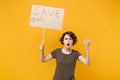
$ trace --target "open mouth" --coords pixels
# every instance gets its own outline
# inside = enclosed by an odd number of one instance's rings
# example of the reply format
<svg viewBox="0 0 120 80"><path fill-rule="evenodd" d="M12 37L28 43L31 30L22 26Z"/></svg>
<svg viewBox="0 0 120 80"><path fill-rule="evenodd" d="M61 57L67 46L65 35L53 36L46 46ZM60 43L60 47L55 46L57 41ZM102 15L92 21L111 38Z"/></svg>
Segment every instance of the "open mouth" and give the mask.
<svg viewBox="0 0 120 80"><path fill-rule="evenodd" d="M67 46L71 45L69 44L68 42Z"/></svg>

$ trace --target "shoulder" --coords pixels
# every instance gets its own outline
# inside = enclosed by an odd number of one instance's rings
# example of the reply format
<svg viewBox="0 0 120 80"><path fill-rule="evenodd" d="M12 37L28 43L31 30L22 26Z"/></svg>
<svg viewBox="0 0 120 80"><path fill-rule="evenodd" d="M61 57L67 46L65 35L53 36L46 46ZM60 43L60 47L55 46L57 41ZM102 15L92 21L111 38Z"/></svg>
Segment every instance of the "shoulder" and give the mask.
<svg viewBox="0 0 120 80"><path fill-rule="evenodd" d="M76 53L81 53L77 50L73 49L72 51Z"/></svg>
<svg viewBox="0 0 120 80"><path fill-rule="evenodd" d="M82 54L78 51L73 49L73 51L72 49L73 53L79 56Z"/></svg>
<svg viewBox="0 0 120 80"><path fill-rule="evenodd" d="M51 55L54 57L58 56L57 55L61 50L61 48L56 48L58 49L53 49L55 50L51 51Z"/></svg>
<svg viewBox="0 0 120 80"><path fill-rule="evenodd" d="M53 52L57 52L61 50L61 48L57 48L52 51Z"/></svg>

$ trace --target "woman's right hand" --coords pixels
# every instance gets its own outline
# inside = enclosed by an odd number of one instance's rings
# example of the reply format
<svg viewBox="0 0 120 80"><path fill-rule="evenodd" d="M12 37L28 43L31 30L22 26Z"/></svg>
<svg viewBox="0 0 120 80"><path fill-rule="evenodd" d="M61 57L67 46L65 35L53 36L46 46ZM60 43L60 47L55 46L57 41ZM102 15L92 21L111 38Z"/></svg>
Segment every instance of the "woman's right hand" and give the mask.
<svg viewBox="0 0 120 80"><path fill-rule="evenodd" d="M39 49L43 51L44 49L44 44L41 44L39 47Z"/></svg>

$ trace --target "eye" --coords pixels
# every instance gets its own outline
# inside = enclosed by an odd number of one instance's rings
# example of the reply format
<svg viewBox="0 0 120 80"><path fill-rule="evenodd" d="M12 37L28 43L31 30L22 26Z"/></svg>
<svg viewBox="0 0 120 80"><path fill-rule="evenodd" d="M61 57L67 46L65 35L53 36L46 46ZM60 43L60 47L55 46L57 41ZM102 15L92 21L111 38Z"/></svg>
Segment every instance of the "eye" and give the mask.
<svg viewBox="0 0 120 80"><path fill-rule="evenodd" d="M69 40L74 40L71 38L69 38Z"/></svg>

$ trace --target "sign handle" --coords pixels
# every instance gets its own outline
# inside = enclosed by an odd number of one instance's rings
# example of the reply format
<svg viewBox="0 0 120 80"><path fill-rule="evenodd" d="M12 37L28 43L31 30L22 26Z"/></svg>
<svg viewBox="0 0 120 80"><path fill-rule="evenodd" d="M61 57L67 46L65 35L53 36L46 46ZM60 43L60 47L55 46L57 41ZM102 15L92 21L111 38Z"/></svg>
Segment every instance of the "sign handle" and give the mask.
<svg viewBox="0 0 120 80"><path fill-rule="evenodd" d="M42 38L42 44L44 44L45 36L46 28L44 28Z"/></svg>

